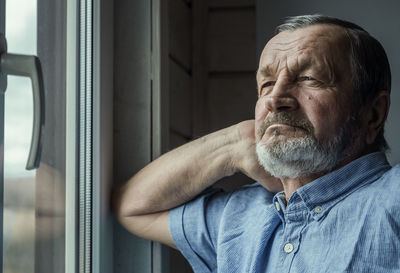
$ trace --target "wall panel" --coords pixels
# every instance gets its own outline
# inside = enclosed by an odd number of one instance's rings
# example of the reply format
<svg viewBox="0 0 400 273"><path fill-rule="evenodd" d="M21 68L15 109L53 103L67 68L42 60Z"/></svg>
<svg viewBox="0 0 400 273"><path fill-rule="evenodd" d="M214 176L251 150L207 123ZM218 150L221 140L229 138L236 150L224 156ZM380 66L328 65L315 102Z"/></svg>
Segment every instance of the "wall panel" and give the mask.
<svg viewBox="0 0 400 273"><path fill-rule="evenodd" d="M192 48L191 44L192 40L191 31L192 26L191 19L191 9L184 1L180 0L169 0L169 35L169 46L170 56L180 64L187 70L190 71L191 69L191 60Z"/></svg>
<svg viewBox="0 0 400 273"><path fill-rule="evenodd" d="M170 78L170 94L171 98L170 103L170 128L178 132L187 137L191 137L192 131L192 104L191 81L191 76L173 61L170 60L169 68Z"/></svg>
<svg viewBox="0 0 400 273"><path fill-rule="evenodd" d="M210 0L208 1L210 9L211 8L230 8L247 7L249 6L254 7L255 5L255 0Z"/></svg>
<svg viewBox="0 0 400 273"><path fill-rule="evenodd" d="M209 19L207 35L208 47L208 67L209 71L254 71L256 66L256 43L255 20L255 9L246 9L228 10L223 10L213 11L209 13Z"/></svg>
<svg viewBox="0 0 400 273"><path fill-rule="evenodd" d="M254 74L249 73L247 74L243 74L220 77L214 77L209 79L208 98L207 102L210 115L210 130L215 130L227 127L245 119L254 119L254 107L256 102L257 96L255 78Z"/></svg>

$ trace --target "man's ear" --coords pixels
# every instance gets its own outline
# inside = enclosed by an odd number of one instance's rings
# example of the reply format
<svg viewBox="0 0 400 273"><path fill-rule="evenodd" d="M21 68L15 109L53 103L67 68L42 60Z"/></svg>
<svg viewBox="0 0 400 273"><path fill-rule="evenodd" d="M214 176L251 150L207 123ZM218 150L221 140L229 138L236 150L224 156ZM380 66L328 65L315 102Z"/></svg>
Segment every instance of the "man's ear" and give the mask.
<svg viewBox="0 0 400 273"><path fill-rule="evenodd" d="M369 107L367 114L367 118L366 123L367 123L366 136L366 142L368 145L372 144L375 140L378 134L383 127L385 122L388 115L390 104L390 95L388 91L380 91L379 93L373 100Z"/></svg>

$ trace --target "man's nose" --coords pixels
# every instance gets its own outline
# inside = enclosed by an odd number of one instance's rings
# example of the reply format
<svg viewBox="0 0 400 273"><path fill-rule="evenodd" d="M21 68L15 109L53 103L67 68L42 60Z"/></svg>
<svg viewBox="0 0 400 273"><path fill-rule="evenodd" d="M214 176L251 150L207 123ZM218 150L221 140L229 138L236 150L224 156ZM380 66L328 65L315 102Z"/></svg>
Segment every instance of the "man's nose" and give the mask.
<svg viewBox="0 0 400 273"><path fill-rule="evenodd" d="M293 95L292 89L293 87L286 83L282 81L278 81L273 88L272 92L266 96L266 106L268 110L272 112L293 111L298 108L298 101Z"/></svg>

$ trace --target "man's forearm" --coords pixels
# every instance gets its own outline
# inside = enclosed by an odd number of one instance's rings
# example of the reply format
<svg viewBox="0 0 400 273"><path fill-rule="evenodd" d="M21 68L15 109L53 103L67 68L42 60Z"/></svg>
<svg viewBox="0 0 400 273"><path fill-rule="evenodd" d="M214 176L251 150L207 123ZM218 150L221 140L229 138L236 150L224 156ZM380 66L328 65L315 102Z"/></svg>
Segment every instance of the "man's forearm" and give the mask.
<svg viewBox="0 0 400 273"><path fill-rule="evenodd" d="M132 216L152 213L167 210L182 204L188 201L221 178L227 176L234 174L238 169L238 147L239 138L236 130L236 126L232 126L193 141L163 155L148 165L117 190L115 194L114 202L117 210L120 216Z"/></svg>

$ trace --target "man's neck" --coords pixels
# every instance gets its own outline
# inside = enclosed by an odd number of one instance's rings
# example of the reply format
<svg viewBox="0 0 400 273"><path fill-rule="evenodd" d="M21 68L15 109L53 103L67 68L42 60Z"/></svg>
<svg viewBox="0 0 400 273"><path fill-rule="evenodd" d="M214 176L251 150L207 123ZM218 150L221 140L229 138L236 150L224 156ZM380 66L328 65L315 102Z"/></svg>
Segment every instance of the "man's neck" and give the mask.
<svg viewBox="0 0 400 273"><path fill-rule="evenodd" d="M283 185L284 190L287 203L292 194L298 189L305 185L322 176L328 172L324 172L326 173L313 174L309 176L300 178L282 178L281 181Z"/></svg>

